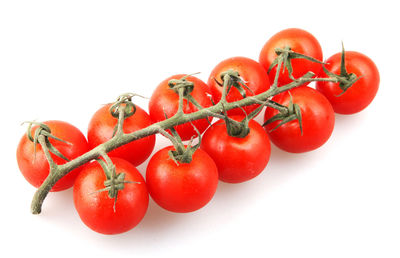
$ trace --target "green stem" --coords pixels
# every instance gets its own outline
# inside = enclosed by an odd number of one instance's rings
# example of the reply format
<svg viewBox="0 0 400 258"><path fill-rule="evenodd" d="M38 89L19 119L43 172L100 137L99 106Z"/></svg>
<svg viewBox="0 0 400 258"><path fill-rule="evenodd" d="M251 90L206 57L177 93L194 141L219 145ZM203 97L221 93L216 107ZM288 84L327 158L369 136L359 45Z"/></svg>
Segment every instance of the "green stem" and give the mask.
<svg viewBox="0 0 400 258"><path fill-rule="evenodd" d="M281 72L281 68L283 61L281 57L279 55L278 59L278 63L275 75L274 81L272 85L271 84L271 88L277 88L278 83L278 79Z"/></svg>
<svg viewBox="0 0 400 258"><path fill-rule="evenodd" d="M114 137L119 137L117 136L123 135L123 126L125 118L125 108L121 108L120 106L119 111L119 115L118 119L116 132Z"/></svg>
<svg viewBox="0 0 400 258"><path fill-rule="evenodd" d="M112 176L112 174L109 168L110 168L110 165L114 163L112 161L111 159L106 152L100 152L100 156L105 160L99 159L97 159L97 161L101 166L105 174L107 179L110 179Z"/></svg>
<svg viewBox="0 0 400 258"><path fill-rule="evenodd" d="M37 190L32 201L31 210L33 214L39 214L44 200L48 193L57 181L74 169L100 157L103 153L107 153L119 147L135 140L159 133L160 129L165 130L184 123L205 118L214 113L216 117L220 113L224 106L225 110L229 110L235 108L255 104L259 101L263 102L271 97L291 89L299 86L304 83L298 80L283 86L269 89L269 90L260 94L242 99L234 102L227 102L223 103L222 100L215 105L192 113L186 114L182 112L178 112L173 116L167 119L151 125L143 129L127 134L123 134L117 135L108 141L98 146L84 154L64 164L53 166L49 175L43 183ZM306 80L312 78L314 74L309 72L301 78Z"/></svg>
<svg viewBox="0 0 400 258"><path fill-rule="evenodd" d="M262 101L253 98L256 104L259 104L264 106L273 108L283 113L288 111L286 106L280 105L280 104L276 102L271 100ZM254 117L250 117L251 120ZM248 97L251 98L253 97ZM257 113L258 115L258 112Z"/></svg>
<svg viewBox="0 0 400 258"><path fill-rule="evenodd" d="M184 151L185 150L183 145L174 137L162 128L160 128L162 127L158 128L158 132L164 136L169 139L175 148L179 153L183 153Z"/></svg>
<svg viewBox="0 0 400 258"><path fill-rule="evenodd" d="M226 97L228 93L228 85L232 83L231 80L231 78L229 74L225 74L223 80L223 85L222 94L220 102L224 104L227 103Z"/></svg>
<svg viewBox="0 0 400 258"><path fill-rule="evenodd" d="M47 145L46 136L44 135L39 135L38 137L38 141L42 148L46 158L49 164L50 170L50 172L55 169L57 168L57 164L54 161L52 157L49 149Z"/></svg>
<svg viewBox="0 0 400 258"><path fill-rule="evenodd" d="M326 82L330 82L337 83L341 81L339 78L300 78L296 80L304 83L305 82L321 81Z"/></svg>
<svg viewBox="0 0 400 258"><path fill-rule="evenodd" d="M184 113L183 108L184 91L185 91L184 87L180 87L178 90L179 100L178 109L176 115L180 115Z"/></svg>

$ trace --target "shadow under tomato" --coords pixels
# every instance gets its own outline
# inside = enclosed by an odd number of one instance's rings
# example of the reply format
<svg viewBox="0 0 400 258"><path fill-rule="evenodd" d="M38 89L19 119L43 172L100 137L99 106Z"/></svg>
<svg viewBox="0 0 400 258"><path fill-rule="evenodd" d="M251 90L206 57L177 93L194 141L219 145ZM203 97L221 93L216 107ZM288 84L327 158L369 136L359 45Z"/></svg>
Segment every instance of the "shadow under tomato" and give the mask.
<svg viewBox="0 0 400 258"><path fill-rule="evenodd" d="M251 203L256 201L254 197L260 195L264 196L274 189L279 187L286 182L295 176L301 173L303 169L307 166L313 158L308 156L317 156L320 154L309 152L310 153L297 154L289 153L282 150L271 144L271 155L270 160L264 171L254 178L245 182L235 184L220 182L214 199L216 206L220 207L221 212L225 214L233 214L241 210L246 205L252 205ZM242 198L245 196L254 196L247 198Z"/></svg>
<svg viewBox="0 0 400 258"><path fill-rule="evenodd" d="M314 154L317 150L312 151L303 153L292 153L285 151L281 149L276 146L271 142L271 154L269 163L267 167L273 167L277 166L277 170L282 164L284 167L278 170L283 171L285 167L290 167L294 165L300 165L305 162L307 162L308 156L312 156L316 154Z"/></svg>
<svg viewBox="0 0 400 258"><path fill-rule="evenodd" d="M182 218L185 214L176 213L168 211L162 208L155 203L150 197L149 205L148 210L145 216L141 222L138 226L142 227L148 234L160 234L163 230L167 230L180 221L182 221ZM134 231L135 229L131 230Z"/></svg>

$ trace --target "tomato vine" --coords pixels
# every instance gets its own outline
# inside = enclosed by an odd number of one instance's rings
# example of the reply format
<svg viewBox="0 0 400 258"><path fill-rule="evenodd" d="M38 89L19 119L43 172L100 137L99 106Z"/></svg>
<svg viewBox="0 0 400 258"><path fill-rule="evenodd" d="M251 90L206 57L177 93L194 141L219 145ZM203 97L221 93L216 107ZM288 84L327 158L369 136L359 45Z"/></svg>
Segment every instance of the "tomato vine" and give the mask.
<svg viewBox="0 0 400 258"><path fill-rule="evenodd" d="M54 138L48 130L41 130L36 133L34 139L30 135L35 145L39 143L49 164L49 174L34 194L31 206L31 213L36 214L41 213L43 201L56 183L71 171L93 160L103 159L107 161L108 166L112 167L108 154L115 149L139 139L157 134L161 134L169 138L175 147L176 152L172 154L175 162L190 163L191 157L200 144L186 147L180 142L179 136L174 129L174 127L201 119L210 123L209 118L218 118L226 121L227 127L240 126L237 122L232 120L230 125L227 115L229 110L241 111L251 119L265 106L275 110L274 116L267 119L265 125L278 121L272 130L294 120L299 121L299 129L303 134L301 107L290 100L286 106L274 101L273 97L313 81L345 84L347 89L357 81L358 77L353 74L350 78L347 73L333 74L326 69L322 61L310 56L296 52L289 46L274 48L276 56L266 70L272 70L279 71L287 69L291 82L285 83L279 82L282 72L276 72L272 75L273 81L270 87L263 92L253 94L252 90L247 86L239 71L234 68L218 71L219 78L211 78L221 90L216 103L212 102L211 106L202 106L191 94L195 84L188 79L189 75L185 75L180 78L174 78L168 81L168 86L178 97L178 104L176 113L169 117L165 113L165 119L154 123L136 131L127 133L123 131L124 122L136 112L136 107L132 101L133 94L129 93L121 95L114 104L110 105L109 111L116 121L112 137L78 157L57 165L51 154L55 151L49 143L49 137ZM323 67L326 74L324 78L314 77L318 75L311 71L306 72L296 78L293 75L294 67L291 63L293 59L313 63ZM124 188L125 181L123 180L124 174L117 178L115 173L107 176L107 182L105 190L109 191L110 198L117 198L118 191ZM233 101L228 97L231 89L238 91L243 98ZM187 104L192 104L196 108L189 113L184 111ZM249 131L241 131L236 137L245 137ZM242 108L249 106L255 107L248 112ZM194 126L196 134L202 135ZM231 128L231 134L235 134L233 129ZM344 57L342 62L344 67ZM184 140L189 140L186 136Z"/></svg>

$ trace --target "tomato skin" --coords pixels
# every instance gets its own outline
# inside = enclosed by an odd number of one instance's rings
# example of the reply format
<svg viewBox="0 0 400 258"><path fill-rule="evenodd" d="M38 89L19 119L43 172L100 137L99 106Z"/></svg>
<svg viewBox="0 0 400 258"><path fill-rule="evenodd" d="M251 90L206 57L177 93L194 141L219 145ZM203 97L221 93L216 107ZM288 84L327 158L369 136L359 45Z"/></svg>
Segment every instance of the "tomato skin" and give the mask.
<svg viewBox="0 0 400 258"><path fill-rule="evenodd" d="M353 51L345 51L345 64L347 72L356 74L357 77L362 76L359 80L354 83L346 92L341 95L342 91L340 88L338 83L328 82L322 82L320 81L316 83L316 89L326 96L331 103L335 112L341 114L354 114L366 108L373 100L378 90L380 79L379 72L373 61L365 55L361 53ZM326 68L330 71L336 74L340 74L341 60L341 53L337 53L326 60ZM322 70L319 77L328 77Z"/></svg>
<svg viewBox="0 0 400 258"><path fill-rule="evenodd" d="M276 121L264 127L272 142L278 147L288 152L299 153L310 151L316 149L325 143L329 138L333 130L335 121L335 117L333 109L328 100L319 92L307 86L304 86L290 90L290 94L287 92L282 93L274 97L273 100L286 106L289 104L291 94L293 99L293 103L300 105L302 119L303 135L301 133L298 120L294 120L287 123L272 131L281 121ZM277 110L271 108L267 108L265 114L264 121L266 121L273 116L279 113Z"/></svg>
<svg viewBox="0 0 400 258"><path fill-rule="evenodd" d="M115 199L108 196L108 191L97 192L98 190L103 189L106 178L104 171L98 162L93 162L86 165L78 177L75 182L73 191L74 205L82 221L90 228L98 233L107 234L117 234L125 232L135 227L143 218L148 208L149 198L145 182L142 176L136 168L129 162L119 158L111 158L112 161L116 168L116 174L125 173L125 181L138 182L140 183L125 183L124 189L118 191L118 194L114 213L114 205Z"/></svg>
<svg viewBox="0 0 400 258"><path fill-rule="evenodd" d="M275 48L284 48L287 46L291 48L294 52L300 53L314 58L320 61L322 61L323 56L322 49L317 39L310 33L304 30L296 28L290 28L281 31L272 36L265 44L260 52L259 61L268 72L270 66L277 56L275 52ZM321 64L316 63L305 59L292 59L291 61L293 69L293 77L298 78L310 71L317 75L322 68ZM292 82L289 76L287 69L281 69L281 73L279 74L278 87ZM269 77L271 84L274 83L277 66L276 66L269 72ZM302 84L307 85L308 83Z"/></svg>
<svg viewBox="0 0 400 258"><path fill-rule="evenodd" d="M107 104L98 110L92 117L88 127L88 142L91 149L111 139L113 134L114 129L117 124L118 120L112 116L109 110L112 104ZM111 157L116 157L124 159L130 162L136 167L145 161L149 157L153 150L155 145L155 135L151 135L146 137L136 140L120 147L112 151L108 154ZM123 125L123 131L126 133L130 133L152 125L150 117L143 109L136 105L136 112L131 116L126 118Z"/></svg>
<svg viewBox="0 0 400 258"><path fill-rule="evenodd" d="M23 175L30 184L37 188L41 185L48 176L50 168L41 145L38 143L36 146L36 157L34 153L34 143L29 140L26 133L21 139L17 148L17 160L19 168ZM71 145L49 138L50 143L66 157L71 160L87 152L89 149L87 141L81 131L72 125L62 121L53 120L44 122L50 128L52 135L57 137L72 144ZM71 187L82 168L76 168L62 178L52 187L51 191L59 191L67 189ZM67 162L63 159L52 154L51 155L55 163L60 165ZM32 136L33 136L38 126L33 126L31 130Z"/></svg>
<svg viewBox="0 0 400 258"><path fill-rule="evenodd" d="M208 153L215 162L218 168L219 178L222 181L230 183L239 183L247 181L255 177L261 173L267 165L270 157L271 148L268 136L260 124L253 120L249 121L250 134L243 138L234 137L228 135L225 122L220 120L207 129L202 138L201 149ZM231 118L237 121L240 121L245 117L241 116L233 116Z"/></svg>
<svg viewBox="0 0 400 258"><path fill-rule="evenodd" d="M218 183L218 173L217 168L214 162L207 153L200 149L196 150L193 156L191 163L180 163L179 166L169 157L168 152L175 149L172 145L158 151L151 159L148 165L146 173L146 180L150 195L155 202L163 208L170 211L182 213L187 212L191 212L199 209L206 205L212 198L216 191Z"/></svg>
<svg viewBox="0 0 400 258"><path fill-rule="evenodd" d="M154 123L165 120L165 114L169 118L176 114L179 104L179 95L167 85L171 79L180 79L186 75L184 74L177 74L179 75L174 75L162 81L154 91L149 102L149 111L151 119ZM212 103L210 98L207 94L209 90L207 85L201 80L193 76L189 76L186 80L194 83L194 87L191 94L196 101L203 107L210 107ZM188 140L193 136L197 137L197 133L190 123L186 123L174 127L182 139L183 141ZM193 125L202 133L209 125L208 119L201 119L192 121ZM183 103L184 103L183 108L184 113L192 113L199 110L191 103L188 103L184 98ZM209 121L213 120L210 116Z"/></svg>
<svg viewBox="0 0 400 258"><path fill-rule="evenodd" d="M268 90L270 86L269 80L265 70L259 63L249 58L243 57L233 57L222 61L213 69L209 77L208 82L214 103L219 102L222 96L223 88L216 83L215 79L222 84L221 73L231 69L237 71L242 79L246 82L246 86L252 91L250 91L244 87L247 96L251 96L259 94ZM227 96L227 102L232 102L240 100L243 98L239 91L236 88L232 87ZM244 115L244 113L239 107L228 111L228 115ZM260 105L255 104L253 105L241 107L249 114Z"/></svg>

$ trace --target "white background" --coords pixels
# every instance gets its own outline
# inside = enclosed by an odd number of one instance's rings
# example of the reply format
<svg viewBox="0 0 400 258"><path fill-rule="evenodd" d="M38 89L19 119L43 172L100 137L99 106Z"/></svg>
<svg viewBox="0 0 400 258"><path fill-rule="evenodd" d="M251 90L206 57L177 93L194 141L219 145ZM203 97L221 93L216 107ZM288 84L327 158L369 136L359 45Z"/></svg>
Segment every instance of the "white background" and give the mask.
<svg viewBox="0 0 400 258"><path fill-rule="evenodd" d="M277 2L231 1L22 1L0 1L0 30L1 166L1 235L7 237L0 243L2 255L8 253L14 257L26 255L33 257L111 257L206 257L400 257L400 223L399 128L399 60L398 8L385 1L283 1ZM158 83L172 74L202 72L198 77L206 81L210 71L219 61L232 56L246 56L257 60L261 47L273 34L288 27L298 27L308 30L319 39L326 58L340 50L342 39L347 50L363 52L375 61L381 73L380 88L374 102L361 113L350 116L337 116L334 132L329 141L318 150L303 154L288 154L273 147L270 163L262 174L251 182L235 185L220 183L215 198L204 208L191 214L175 214L162 210L151 201L148 212L141 224L127 233L114 236L100 235L87 228L80 220L73 206L71 190L50 194L44 203L42 215L30 215L30 202L35 189L25 181L18 169L15 157L16 146L26 127L20 125L22 121L36 119L40 121L55 119L68 121L85 132L91 115L103 104L112 101L121 93L135 92L149 97ZM166 145L166 140L158 138L157 150ZM138 99L137 103L147 109L147 101ZM146 163L138 168L144 173Z"/></svg>

